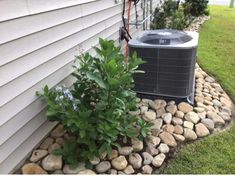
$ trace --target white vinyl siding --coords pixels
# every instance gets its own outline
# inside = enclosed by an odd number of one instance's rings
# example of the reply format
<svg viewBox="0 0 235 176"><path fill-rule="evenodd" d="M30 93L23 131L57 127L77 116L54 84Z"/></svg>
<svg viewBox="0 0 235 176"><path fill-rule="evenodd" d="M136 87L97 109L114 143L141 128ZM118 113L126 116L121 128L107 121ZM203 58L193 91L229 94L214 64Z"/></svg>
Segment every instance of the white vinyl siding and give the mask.
<svg viewBox="0 0 235 176"><path fill-rule="evenodd" d="M0 0L0 105L0 174L4 174L13 172L15 168L48 133L55 125L55 123L48 122L45 115L46 109L46 104L34 93L41 90L47 84L50 88L60 83L70 86L75 78L69 75L73 72L72 67L75 55L78 55L80 50L88 51L94 53L92 46L98 45L98 37L112 39L123 48L126 46L125 40L119 44L119 29L122 25L121 12L122 14L122 3L115 4L115 0L13 0ZM136 30L135 26L131 26L131 33L135 34L142 29ZM138 10L141 19L142 10L139 3ZM131 18L135 20L135 12L133 7ZM160 0L154 0L154 8Z"/></svg>

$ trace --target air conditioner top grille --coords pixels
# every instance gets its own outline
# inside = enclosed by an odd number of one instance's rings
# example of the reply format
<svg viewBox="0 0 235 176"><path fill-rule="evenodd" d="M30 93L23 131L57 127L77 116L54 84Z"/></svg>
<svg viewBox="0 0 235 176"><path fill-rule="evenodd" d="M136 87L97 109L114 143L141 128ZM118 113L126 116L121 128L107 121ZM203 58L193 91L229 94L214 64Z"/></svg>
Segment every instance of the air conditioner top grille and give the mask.
<svg viewBox="0 0 235 176"><path fill-rule="evenodd" d="M185 32L177 30L167 29L159 29L161 30L156 30L146 31L142 32L140 36L137 37L129 42L129 46L144 48L153 48L157 47L162 48L183 48L181 47L190 48L195 48L197 45L198 41L198 33L194 32Z"/></svg>

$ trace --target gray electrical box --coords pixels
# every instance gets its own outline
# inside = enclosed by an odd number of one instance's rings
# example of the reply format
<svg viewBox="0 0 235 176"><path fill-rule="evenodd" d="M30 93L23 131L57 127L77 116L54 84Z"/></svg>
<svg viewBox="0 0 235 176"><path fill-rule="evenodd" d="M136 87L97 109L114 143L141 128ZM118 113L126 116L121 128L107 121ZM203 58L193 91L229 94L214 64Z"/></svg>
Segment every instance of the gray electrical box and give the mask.
<svg viewBox="0 0 235 176"><path fill-rule="evenodd" d="M198 36L199 36L197 32L185 32L176 30L165 29L161 30L157 30L147 31L142 32L135 38L129 41L129 51L132 55L134 51L140 57L147 62L140 66L140 70L146 71L144 74L134 74L135 86L135 91L143 96L151 97L152 96L168 97L170 99L176 99L183 101L185 100L192 104L194 99L194 86L195 76L194 76L198 42Z"/></svg>

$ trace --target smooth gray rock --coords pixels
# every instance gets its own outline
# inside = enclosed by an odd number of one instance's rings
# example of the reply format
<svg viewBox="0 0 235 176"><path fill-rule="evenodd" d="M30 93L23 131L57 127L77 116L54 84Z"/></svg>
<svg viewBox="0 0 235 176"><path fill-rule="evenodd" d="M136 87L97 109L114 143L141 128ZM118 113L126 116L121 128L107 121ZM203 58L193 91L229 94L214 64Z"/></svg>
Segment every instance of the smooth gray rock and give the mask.
<svg viewBox="0 0 235 176"><path fill-rule="evenodd" d="M147 152L143 152L142 154L143 160L143 164L146 165L151 164L152 160L153 160L153 156L151 155Z"/></svg>
<svg viewBox="0 0 235 176"><path fill-rule="evenodd" d="M132 153L133 149L133 147L127 146L123 147L122 147L118 149L120 155L122 155L126 156Z"/></svg>
<svg viewBox="0 0 235 176"><path fill-rule="evenodd" d="M210 131L213 131L215 126L214 123L214 121L210 119L206 118L207 119L202 119L201 123L205 125Z"/></svg>
<svg viewBox="0 0 235 176"><path fill-rule="evenodd" d="M97 166L96 164L96 171L99 173L104 173L110 169L111 167L111 165L109 161L104 161L100 162Z"/></svg>
<svg viewBox="0 0 235 176"><path fill-rule="evenodd" d="M129 155L129 163L134 167L132 168L137 169L141 168L142 162L142 157L137 153L133 153Z"/></svg>

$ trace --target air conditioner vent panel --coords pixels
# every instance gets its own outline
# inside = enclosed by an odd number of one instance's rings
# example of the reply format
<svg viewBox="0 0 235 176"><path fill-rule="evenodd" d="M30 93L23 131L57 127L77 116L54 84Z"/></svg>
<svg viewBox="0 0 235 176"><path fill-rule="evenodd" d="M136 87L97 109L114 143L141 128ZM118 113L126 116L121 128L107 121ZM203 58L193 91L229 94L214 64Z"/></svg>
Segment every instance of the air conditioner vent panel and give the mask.
<svg viewBox="0 0 235 176"><path fill-rule="evenodd" d="M140 34L138 38L132 39L129 43L129 50L130 54L136 53L140 57L147 62L141 65L139 69L145 71L145 74L138 74L140 73L134 75L135 86L135 90L139 93L151 95L158 95L162 96L183 98L188 97L192 97L194 90L194 72L196 60L197 47L198 41L198 33L194 32L184 32L175 30L171 30L165 29L166 30L161 30L145 31Z"/></svg>

